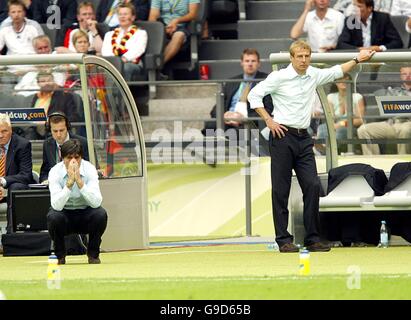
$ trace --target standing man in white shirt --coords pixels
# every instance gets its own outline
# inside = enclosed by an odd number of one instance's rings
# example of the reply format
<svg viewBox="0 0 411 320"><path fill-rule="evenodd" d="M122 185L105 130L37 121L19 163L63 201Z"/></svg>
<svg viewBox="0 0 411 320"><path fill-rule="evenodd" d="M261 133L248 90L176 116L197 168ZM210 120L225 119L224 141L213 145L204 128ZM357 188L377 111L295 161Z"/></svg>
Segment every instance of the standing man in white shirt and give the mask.
<svg viewBox="0 0 411 320"><path fill-rule="evenodd" d="M329 251L331 247L320 242L319 227L319 199L320 187L313 150L313 141L307 130L310 124L312 107L315 99L315 92L317 87L333 81L342 77L359 63L369 60L375 52L370 50L363 50L354 58L344 64L325 69L320 69L310 66L311 56L311 47L304 41L300 40L293 43L290 47L290 63L287 68L270 73L266 79L258 84L249 92L248 99L251 106L263 119L271 132L269 142L271 161L272 203L276 240L280 248L280 252L298 252L299 248L293 243L293 236L287 231L288 223L288 200L291 184L292 170L294 169L303 193L304 209L304 224L306 233L304 243L309 251ZM268 114L263 105L263 97L271 93L274 107L272 114Z"/></svg>
<svg viewBox="0 0 411 320"><path fill-rule="evenodd" d="M308 41L313 51L318 52L325 52L335 48L337 44L338 38L342 31L344 26L344 15L335 9L329 8L330 0L307 0L302 14L292 28L289 36L293 39L299 38L303 32L308 32ZM315 6L315 10L309 11Z"/></svg>
<svg viewBox="0 0 411 320"><path fill-rule="evenodd" d="M136 17L136 10L132 3L120 3L117 9L117 13L119 21L119 27L112 31L105 33L102 49L102 56L120 56L124 64L124 78L128 81L136 80L140 76L144 74L144 68L140 57L145 53L147 45L148 37L147 32L133 24Z"/></svg>
<svg viewBox="0 0 411 320"><path fill-rule="evenodd" d="M98 176L96 168L89 162L83 159L83 149L79 140L71 139L62 144L61 149L61 155L63 160L55 165L49 172L49 183L51 207L47 216L48 229L50 236L54 243L54 248L59 264L65 264L66 251L64 237L69 234L75 233L88 234L89 238L87 251L88 261L89 264L97 264L101 263L99 258L101 238L106 228L107 222L107 214L105 209L101 207L102 197L99 186Z"/></svg>

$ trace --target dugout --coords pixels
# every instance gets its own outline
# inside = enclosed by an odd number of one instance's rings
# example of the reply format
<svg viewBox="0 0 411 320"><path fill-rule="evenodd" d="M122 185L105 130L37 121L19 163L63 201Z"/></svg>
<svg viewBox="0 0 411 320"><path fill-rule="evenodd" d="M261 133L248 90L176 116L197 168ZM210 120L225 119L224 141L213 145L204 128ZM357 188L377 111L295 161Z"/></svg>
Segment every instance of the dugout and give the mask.
<svg viewBox="0 0 411 320"><path fill-rule="evenodd" d="M32 140L33 170L39 172L42 161L42 145L47 133L44 130L44 115L50 110L64 111L70 120L74 132L87 138L88 150L95 150L88 155L91 162L101 169L100 186L103 197L103 205L108 213L108 223L101 247L104 251L138 249L148 246L147 174L144 139L139 115L136 104L127 84L120 73L113 65L103 58L95 56L77 54L0 56L0 111L15 115L12 119L14 132ZM53 91L51 103L44 108L39 100ZM39 75L49 75L50 79L41 81L40 85ZM56 104L53 98L59 96Z"/></svg>
<svg viewBox="0 0 411 320"><path fill-rule="evenodd" d="M323 145L323 153L316 152L316 162L323 193L320 199L320 216L327 213L344 215L351 214L373 217L393 218L405 215L407 220L411 206L411 190L409 181L405 179L394 188L377 193L369 185L358 172L350 172L347 179L327 195L330 171L345 166L349 168L356 164L364 164L383 171L389 181L394 166L401 164L407 165L411 160L411 133L402 137L395 129L392 135L388 134L390 127L388 127L383 137L370 136L361 138L358 131L361 126L376 123L385 123L390 126L394 123L410 123L411 105L411 90L406 91L396 90L409 84L409 78L405 73L409 71L411 77L411 53L406 51L376 53L369 62L360 64L350 72L349 80L336 80L346 84L345 105L347 110L344 116L336 114L330 98L331 84L317 88L318 104L319 108L313 108L312 126L314 145ZM302 192L295 175L293 174L288 206L289 212L289 232L295 236L295 242L302 244L304 235ZM356 56L359 52L333 52L329 53L313 53L311 61L313 66L324 68L346 62ZM279 69L289 64L289 53L274 53L269 56L274 69ZM356 128L353 120L359 117L355 109L354 94L361 94L365 107L361 116L362 124ZM335 124L341 121L345 122L346 137L338 137ZM326 137L320 137L315 131L321 124L326 130ZM375 145L379 153L368 154L363 151ZM374 232L379 233L379 223L374 224ZM404 178L408 176L408 172L403 172ZM406 72L403 67L410 67Z"/></svg>

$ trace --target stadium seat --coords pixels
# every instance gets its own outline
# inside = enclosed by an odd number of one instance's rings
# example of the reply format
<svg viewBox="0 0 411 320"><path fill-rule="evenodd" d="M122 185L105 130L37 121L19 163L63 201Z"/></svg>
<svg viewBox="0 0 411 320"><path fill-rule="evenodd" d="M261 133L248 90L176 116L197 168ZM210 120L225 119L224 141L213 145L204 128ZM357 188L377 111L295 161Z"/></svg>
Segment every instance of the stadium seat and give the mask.
<svg viewBox="0 0 411 320"><path fill-rule="evenodd" d="M269 39L247 40L207 40L203 41L200 50L200 60L211 60L234 59L239 59L245 47L246 48L254 48L258 50L261 58L268 58L271 53L283 51L287 52L293 40L286 38L288 39Z"/></svg>
<svg viewBox="0 0 411 320"><path fill-rule="evenodd" d="M146 30L148 35L148 42L146 51L143 57L143 64L147 72L149 81L156 81L156 74L163 66L163 54L165 43L165 34L164 25L160 22L138 21L136 24L140 27ZM156 94L156 86L150 83L149 88L149 92L150 98L155 98Z"/></svg>
<svg viewBox="0 0 411 320"><path fill-rule="evenodd" d="M395 27L400 35L403 42L403 48L408 48L411 44L410 40L411 40L410 34L405 30L405 25L408 18L407 16L391 16L391 19Z"/></svg>
<svg viewBox="0 0 411 320"><path fill-rule="evenodd" d="M123 73L124 68L124 64L123 62L119 56L104 56L103 58L110 62L122 75Z"/></svg>
<svg viewBox="0 0 411 320"><path fill-rule="evenodd" d="M300 16L304 9L305 1L248 1L247 6L247 20L272 19L292 19L296 20Z"/></svg>
<svg viewBox="0 0 411 320"><path fill-rule="evenodd" d="M295 23L295 19L278 19L274 20L242 20L238 21L238 39L261 39L284 38L289 38L290 34L290 30ZM304 37L305 33L301 36Z"/></svg>
<svg viewBox="0 0 411 320"><path fill-rule="evenodd" d="M337 207L359 207L362 203L366 202L370 202L374 196L374 191L362 175L350 175L343 180L339 185L326 196L320 198L320 208Z"/></svg>
<svg viewBox="0 0 411 320"><path fill-rule="evenodd" d="M210 0L209 11L209 23L231 23L239 21L239 6L238 1L234 0Z"/></svg>

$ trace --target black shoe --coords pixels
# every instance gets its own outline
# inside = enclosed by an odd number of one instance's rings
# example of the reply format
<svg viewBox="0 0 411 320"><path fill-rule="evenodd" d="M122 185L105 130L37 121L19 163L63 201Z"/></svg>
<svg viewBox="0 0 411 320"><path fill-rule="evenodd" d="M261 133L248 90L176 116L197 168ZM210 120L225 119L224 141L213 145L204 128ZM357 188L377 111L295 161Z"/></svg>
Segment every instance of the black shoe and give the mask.
<svg viewBox="0 0 411 320"><path fill-rule="evenodd" d="M99 258L100 257L95 258L90 256L88 256L88 263L91 264L100 264L101 262Z"/></svg>
<svg viewBox="0 0 411 320"><path fill-rule="evenodd" d="M64 256L60 258L58 258L58 265L62 265L66 264L65 256Z"/></svg>
<svg viewBox="0 0 411 320"><path fill-rule="evenodd" d="M327 252L331 250L331 248L329 244L325 244L321 242L317 242L312 244L308 246L307 245L307 250L309 250L311 252Z"/></svg>
<svg viewBox="0 0 411 320"><path fill-rule="evenodd" d="M295 244L291 243L287 243L283 245L279 248L279 250L280 252L285 253L292 253L299 252L299 249Z"/></svg>

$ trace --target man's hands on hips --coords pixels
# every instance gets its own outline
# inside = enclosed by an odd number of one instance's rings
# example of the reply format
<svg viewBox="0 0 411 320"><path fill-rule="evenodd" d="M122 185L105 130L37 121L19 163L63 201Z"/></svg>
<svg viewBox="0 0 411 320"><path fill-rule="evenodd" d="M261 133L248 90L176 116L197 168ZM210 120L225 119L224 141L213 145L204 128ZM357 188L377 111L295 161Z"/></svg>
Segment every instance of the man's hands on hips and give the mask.
<svg viewBox="0 0 411 320"><path fill-rule="evenodd" d="M285 136L285 132L289 130L284 126L276 122L271 118L271 117L266 120L266 124L273 134L274 137L278 136L278 138L281 138Z"/></svg>

